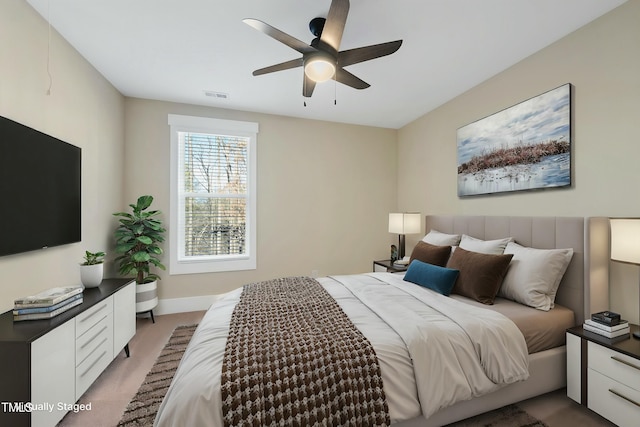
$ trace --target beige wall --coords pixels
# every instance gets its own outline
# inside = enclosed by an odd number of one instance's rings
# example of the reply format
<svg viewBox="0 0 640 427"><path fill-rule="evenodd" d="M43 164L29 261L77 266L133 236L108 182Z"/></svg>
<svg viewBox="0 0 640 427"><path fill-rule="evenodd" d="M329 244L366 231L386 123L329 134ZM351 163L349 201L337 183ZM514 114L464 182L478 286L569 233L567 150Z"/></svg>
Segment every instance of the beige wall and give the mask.
<svg viewBox="0 0 640 427"><path fill-rule="evenodd" d="M160 272L159 295L161 299L220 294L250 282L291 275L311 275L315 269L320 275L354 273L372 270L372 259L387 258L390 236L387 232L388 213L396 207L396 130L349 125L156 101L127 98L126 103L125 199L131 204L141 194L151 194L155 197L154 206L166 215L169 211L169 155L170 135L167 120L168 113L257 122L259 126L257 149L258 165L257 269L251 271L185 275L170 275L168 271ZM169 245L165 244L165 259L167 266Z"/></svg>
<svg viewBox="0 0 640 427"><path fill-rule="evenodd" d="M397 210L427 213L640 216L640 199L637 194L640 122L640 56L637 49L640 44L640 0L631 0L619 8L397 131L136 99L125 99L53 30L51 52L52 93L47 96L47 24L25 1L0 0L0 114L83 147L83 243L0 258L0 309L9 309L14 298L49 287L79 283L78 266L84 250L113 249L112 231L116 224L110 213L120 210L144 192L156 196L155 208L169 212L168 177L169 136L167 113L186 114L259 122L258 145L259 190L258 207L258 269L254 271L178 276L164 272L160 287L161 299L217 294L251 281L292 274L337 274L370 270L372 259L387 257L392 236L386 232L388 212ZM456 154L455 131L459 127L567 82L574 85L573 111L574 137L573 165L574 183L570 189L517 193L460 199L456 195ZM612 309L638 314L638 268L613 265ZM114 274L113 254L108 255L108 274ZM153 175L140 166L141 160L153 168ZM408 236L408 250L417 238Z"/></svg>
<svg viewBox="0 0 640 427"><path fill-rule="evenodd" d="M640 44L640 0L631 0L619 8L564 38L401 129L399 133L398 158L398 187L399 209L436 214L442 213L496 215L615 216L640 216L640 196L637 189L640 180ZM564 84L573 84L573 184L571 188L464 198L457 198L456 177L456 129L519 102ZM619 272L624 267L612 264L611 309L623 311L633 320L638 320L638 267L626 266L626 274Z"/></svg>
<svg viewBox="0 0 640 427"><path fill-rule="evenodd" d="M109 247L111 243L111 213L121 207L122 191L122 163L124 144L124 98L72 48L52 29L50 70L52 78L50 96L46 93L49 87L47 68L48 25L24 0L0 0L0 115L9 118L73 144L82 148L82 210L83 222L81 243L74 244L0 258L0 312L12 308L14 299L55 286L80 284L79 266L85 249L95 251ZM2 200L3 210L12 201Z"/></svg>
<svg viewBox="0 0 640 427"><path fill-rule="evenodd" d="M173 276L164 271L159 287L160 298L174 298L222 293L248 282L286 275L351 273L371 270L371 260L387 257L390 236L386 231L388 213L396 207L396 131L184 105L124 98L52 29L51 47L52 94L46 94L49 84L47 72L47 24L25 1L0 0L0 114L83 148L83 214L82 243L0 258L0 311L11 309L13 299L51 287L79 284L79 265L85 250L107 250L107 276L115 275L112 232L118 221L110 214L124 209L141 194L152 194L156 199L154 207L169 212L169 133L167 113L187 114L258 122L260 127L258 138L258 270L244 272ZM151 173L140 164L153 168Z"/></svg>

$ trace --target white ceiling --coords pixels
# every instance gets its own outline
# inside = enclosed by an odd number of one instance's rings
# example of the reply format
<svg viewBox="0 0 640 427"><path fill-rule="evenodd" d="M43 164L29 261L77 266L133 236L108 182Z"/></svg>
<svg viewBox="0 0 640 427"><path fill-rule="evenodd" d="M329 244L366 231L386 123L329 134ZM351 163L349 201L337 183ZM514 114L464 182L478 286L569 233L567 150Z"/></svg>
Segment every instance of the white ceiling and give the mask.
<svg viewBox="0 0 640 427"><path fill-rule="evenodd" d="M332 82L318 84L312 98L303 106L301 68L254 77L252 70L297 58L300 54L243 23L242 18L259 19L309 44L313 37L308 28L309 21L316 16L326 17L331 0L26 0L72 45L125 96L144 98L390 128L399 128L625 2L618 0L352 0L340 50L401 39L404 43L395 54L347 67L349 71L372 85L369 89L357 90ZM206 90L228 94L227 100L204 96Z"/></svg>

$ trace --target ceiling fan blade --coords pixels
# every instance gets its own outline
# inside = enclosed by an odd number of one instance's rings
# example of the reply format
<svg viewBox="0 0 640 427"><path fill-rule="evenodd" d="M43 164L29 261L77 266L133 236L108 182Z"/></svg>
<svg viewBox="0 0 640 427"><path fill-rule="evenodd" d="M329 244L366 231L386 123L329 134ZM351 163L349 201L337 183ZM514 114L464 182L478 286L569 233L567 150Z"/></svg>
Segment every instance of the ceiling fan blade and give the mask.
<svg viewBox="0 0 640 427"><path fill-rule="evenodd" d="M308 77L305 72L304 74L303 72L303 96L306 97L311 97L315 88L316 84L316 82Z"/></svg>
<svg viewBox="0 0 640 427"><path fill-rule="evenodd" d="M347 71L339 67L336 70L336 75L335 77L336 81L356 89L365 89L371 86L369 84Z"/></svg>
<svg viewBox="0 0 640 427"><path fill-rule="evenodd" d="M266 67L256 70L252 73L254 77L255 76L261 75L274 72L281 71L298 67L303 65L303 58L299 58L289 61L288 61L270 66Z"/></svg>
<svg viewBox="0 0 640 427"><path fill-rule="evenodd" d="M370 60L391 54L397 51L400 47L402 43L402 40L395 41L357 48L343 51L338 53L338 64L342 67Z"/></svg>
<svg viewBox="0 0 640 427"><path fill-rule="evenodd" d="M333 0L328 13L320 39L321 43L333 50L333 54L337 53L339 49L347 18L350 6L349 0Z"/></svg>
<svg viewBox="0 0 640 427"><path fill-rule="evenodd" d="M317 50L309 45L275 28L268 24L256 19L250 18L245 18L243 22L284 44L293 49L303 54L307 53L316 52Z"/></svg>

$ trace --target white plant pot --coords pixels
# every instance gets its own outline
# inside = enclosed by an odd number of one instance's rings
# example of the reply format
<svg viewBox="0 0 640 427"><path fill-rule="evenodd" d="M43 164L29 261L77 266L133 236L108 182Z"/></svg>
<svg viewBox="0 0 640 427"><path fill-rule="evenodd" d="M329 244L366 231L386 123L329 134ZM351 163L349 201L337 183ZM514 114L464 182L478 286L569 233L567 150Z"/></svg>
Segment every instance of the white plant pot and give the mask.
<svg viewBox="0 0 640 427"><path fill-rule="evenodd" d="M104 263L89 265L80 265L81 280L82 284L87 288L91 288L98 287L102 281L103 277L103 271Z"/></svg>
<svg viewBox="0 0 640 427"><path fill-rule="evenodd" d="M136 284L136 313L140 313L147 312L153 309L157 306L158 302L157 293L157 281L153 281L153 282L141 284Z"/></svg>

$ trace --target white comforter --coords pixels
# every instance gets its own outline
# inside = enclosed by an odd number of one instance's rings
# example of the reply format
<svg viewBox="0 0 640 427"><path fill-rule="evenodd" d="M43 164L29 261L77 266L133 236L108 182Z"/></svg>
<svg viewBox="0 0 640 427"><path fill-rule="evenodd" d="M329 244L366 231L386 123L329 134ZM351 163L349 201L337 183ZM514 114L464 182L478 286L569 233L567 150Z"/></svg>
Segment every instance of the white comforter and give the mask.
<svg viewBox="0 0 640 427"><path fill-rule="evenodd" d="M386 273L370 273L361 275L335 276L318 279L372 344L378 357L391 418L395 422L414 418L422 414L427 418L439 410L456 402L488 393L508 384L528 378L528 354L524 338L513 322L497 312L465 304L416 285L403 281L401 275ZM155 422L155 426L206 425L222 426L222 406L220 394L220 374L230 317L241 293L240 289L229 294L212 306L198 327L174 377L172 384L161 405Z"/></svg>

